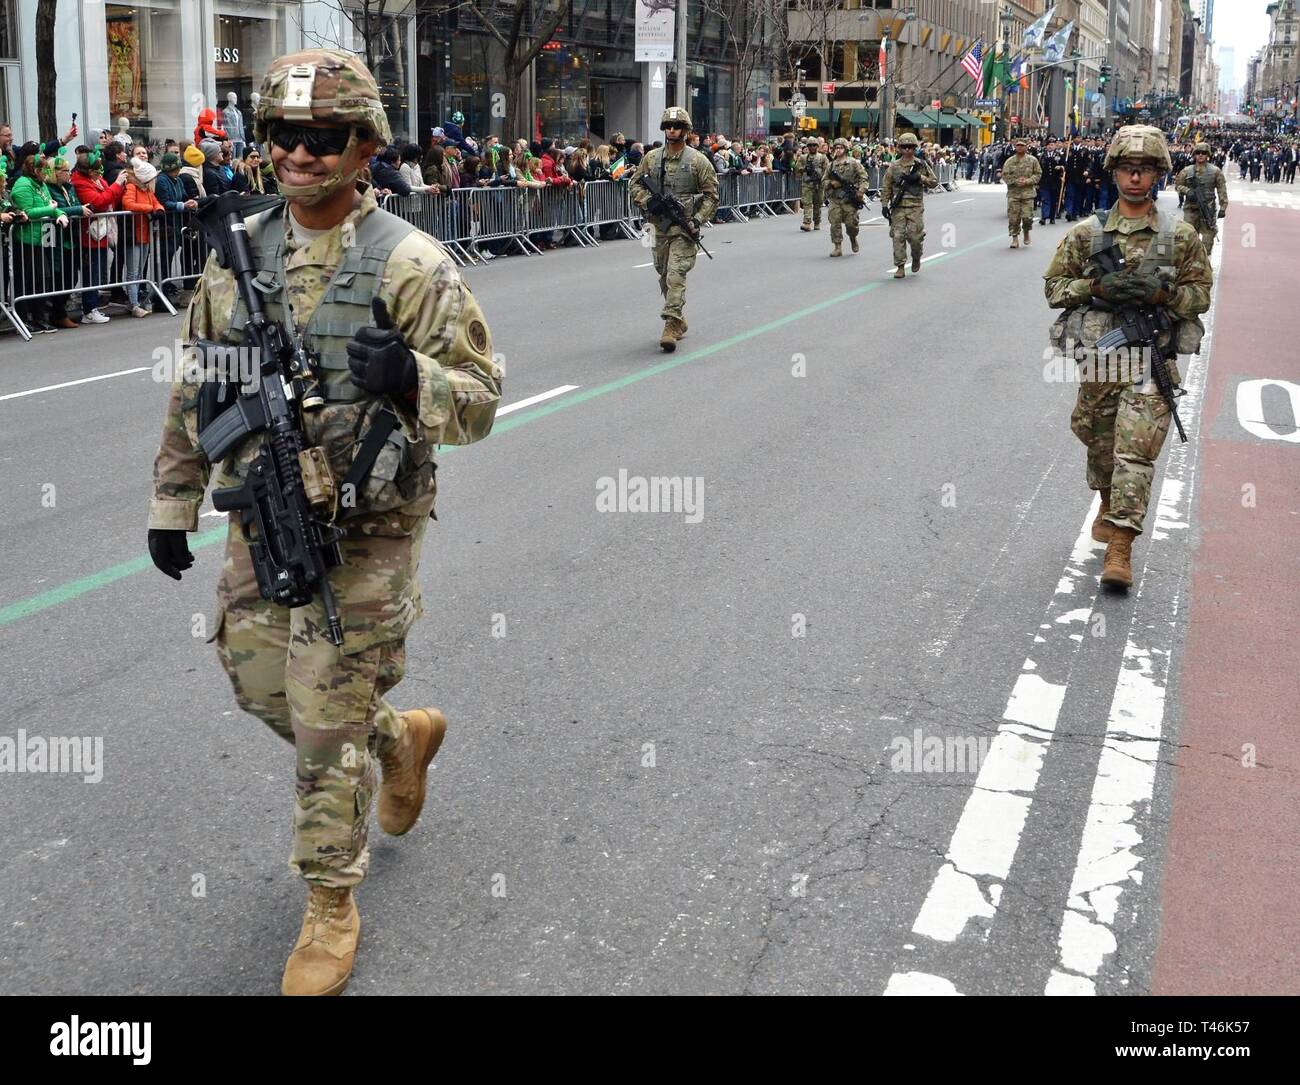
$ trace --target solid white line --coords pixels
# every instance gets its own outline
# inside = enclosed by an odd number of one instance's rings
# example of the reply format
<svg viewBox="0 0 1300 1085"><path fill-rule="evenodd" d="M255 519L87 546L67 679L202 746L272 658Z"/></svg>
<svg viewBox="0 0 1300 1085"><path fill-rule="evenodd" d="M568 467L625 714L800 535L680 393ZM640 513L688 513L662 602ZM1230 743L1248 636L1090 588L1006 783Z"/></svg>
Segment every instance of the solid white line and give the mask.
<svg viewBox="0 0 1300 1085"><path fill-rule="evenodd" d="M1151 614L1142 605L1151 563L1150 548L1137 584L1126 641L1070 889L1058 939L1059 959L1044 988L1047 995L1095 995L1095 981L1107 958L1118 950L1116 931L1125 892L1143 884L1142 857L1148 851L1144 835L1149 825L1177 627L1184 604L1180 592ZM1152 540L1167 539L1172 531L1188 531L1202 417L1200 410L1212 346L1214 306L1202 318L1207 329L1201 352L1188 367L1182 401L1190 440L1186 445L1176 441L1170 451L1152 530ZM1212 258L1217 285L1221 263L1221 248ZM1125 913L1122 923L1127 929L1134 917Z"/></svg>
<svg viewBox="0 0 1300 1085"><path fill-rule="evenodd" d="M45 386L25 391L0 395L0 401L9 400L112 378L147 371L152 367L143 366L126 370L69 381L49 386Z"/></svg>
<svg viewBox="0 0 1300 1085"><path fill-rule="evenodd" d="M955 201L952 201L953 205L968 202L974 202L974 197Z"/></svg>
<svg viewBox="0 0 1300 1085"><path fill-rule="evenodd" d="M633 268L636 269L644 268L653 266L653 262L650 262L637 265L633 265Z"/></svg>
<svg viewBox="0 0 1300 1085"><path fill-rule="evenodd" d="M496 411L496 417L500 417L577 389L580 386L564 385L500 408Z"/></svg>

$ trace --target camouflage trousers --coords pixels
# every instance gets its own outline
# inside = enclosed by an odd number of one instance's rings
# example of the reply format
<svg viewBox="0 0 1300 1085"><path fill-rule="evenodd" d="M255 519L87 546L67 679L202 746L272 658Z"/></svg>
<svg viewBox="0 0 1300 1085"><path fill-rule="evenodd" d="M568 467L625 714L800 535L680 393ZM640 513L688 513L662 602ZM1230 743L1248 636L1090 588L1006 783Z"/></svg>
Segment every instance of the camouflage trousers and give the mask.
<svg viewBox="0 0 1300 1085"><path fill-rule="evenodd" d="M1190 196L1184 210L1184 220L1196 230L1201 239L1206 251L1207 255L1211 253L1217 236L1217 219L1209 223L1205 223Z"/></svg>
<svg viewBox="0 0 1300 1085"><path fill-rule="evenodd" d="M691 237L676 233L669 235L656 230L654 245L654 267L659 276L659 282L664 301L661 318L666 320L670 318L683 319L687 276L696 262L697 246Z"/></svg>
<svg viewBox="0 0 1300 1085"><path fill-rule="evenodd" d="M822 210L825 197L825 184L814 185L803 182L801 191L802 223L819 225L822 220Z"/></svg>
<svg viewBox="0 0 1300 1085"><path fill-rule="evenodd" d="M847 230L848 235L851 240L857 238L859 231L859 213L857 208L847 200L831 199L828 214L830 229L830 238L833 245L838 246L842 244L844 231Z"/></svg>
<svg viewBox="0 0 1300 1085"><path fill-rule="evenodd" d="M241 709L257 717L296 748L296 786L291 867L310 883L334 887L351 886L363 881L369 858L367 835L370 804L376 788L376 757L405 741L405 724L383 697L404 675L406 633L421 609L416 574L420 548L432 497L402 512L364 520L367 530L407 531L399 535L360 534L351 529L342 544L344 563L329 574L344 628L344 645L337 648L325 637L323 611L318 601L293 610L261 599L247 545L233 516L217 593L219 609L212 637Z"/></svg>
<svg viewBox="0 0 1300 1085"><path fill-rule="evenodd" d="M1015 237L1022 233L1029 234L1033 220L1034 208L1034 199L1032 195L1022 196L1018 195L1008 198L1008 224L1010 235Z"/></svg>
<svg viewBox="0 0 1300 1085"><path fill-rule="evenodd" d="M904 265L907 261L909 244L913 256L918 259L922 256L925 233L923 207L900 207L892 213L890 220L890 235L892 240L894 265Z"/></svg>
<svg viewBox="0 0 1300 1085"><path fill-rule="evenodd" d="M1071 430L1087 447L1087 481L1091 490L1110 488L1110 509L1105 519L1113 525L1130 528L1140 534L1150 501L1156 462L1170 427L1171 415L1160 394L1142 394L1129 382L1116 383L1093 381L1082 383L1071 419ZM1179 379L1176 364L1171 361L1168 368L1176 385Z"/></svg>

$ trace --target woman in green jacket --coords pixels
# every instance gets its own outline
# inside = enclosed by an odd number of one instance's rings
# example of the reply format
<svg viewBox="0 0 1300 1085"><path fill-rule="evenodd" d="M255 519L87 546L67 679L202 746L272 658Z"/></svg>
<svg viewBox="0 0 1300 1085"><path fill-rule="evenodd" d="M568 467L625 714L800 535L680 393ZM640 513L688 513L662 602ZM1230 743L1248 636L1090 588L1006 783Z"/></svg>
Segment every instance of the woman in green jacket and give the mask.
<svg viewBox="0 0 1300 1085"><path fill-rule="evenodd" d="M50 263L44 242L48 240L50 250L57 244L58 236L48 231L67 228L70 220L54 201L39 173L44 160L32 154L22 160L21 175L12 187L12 201L15 208L25 213L27 221L14 229L13 265L15 298L24 295L42 295L49 289ZM15 307L20 318L33 333L52 333L57 329L45 319L48 307L46 297L35 297L16 303Z"/></svg>
<svg viewBox="0 0 1300 1085"><path fill-rule="evenodd" d="M59 230L56 247L48 251L50 261L51 283L49 289L61 291L50 298L49 321L57 328L76 328L78 324L67 316L67 304L76 282L76 256L82 249L76 242L79 226L75 229ZM87 210L79 201L71 182L71 166L66 159L59 157L47 162L46 185L53 201L69 219L81 219Z"/></svg>

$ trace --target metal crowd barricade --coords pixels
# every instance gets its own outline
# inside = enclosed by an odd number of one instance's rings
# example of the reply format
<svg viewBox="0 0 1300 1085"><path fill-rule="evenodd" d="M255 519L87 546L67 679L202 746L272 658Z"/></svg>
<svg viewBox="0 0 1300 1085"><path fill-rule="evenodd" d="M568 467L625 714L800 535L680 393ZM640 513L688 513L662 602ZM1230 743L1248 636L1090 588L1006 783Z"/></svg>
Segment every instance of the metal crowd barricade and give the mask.
<svg viewBox="0 0 1300 1085"><path fill-rule="evenodd" d="M477 262L475 256L465 247L470 238L469 228L472 218L464 199L459 198L460 189L446 194L431 195L424 193L413 193L405 197L394 193L382 198L381 207L397 215L438 240L447 250L457 264L461 266Z"/></svg>
<svg viewBox="0 0 1300 1085"><path fill-rule="evenodd" d="M947 191L951 191L955 190L956 184L956 172L954 163L947 161L941 161L937 163L936 176L940 183Z"/></svg>
<svg viewBox="0 0 1300 1085"><path fill-rule="evenodd" d="M154 222L153 266L153 281L159 285L173 284L179 288L189 288L200 276L210 250L192 212L168 212L161 220Z"/></svg>
<svg viewBox="0 0 1300 1085"><path fill-rule="evenodd" d="M878 197L882 187L884 169L878 164L867 168L868 181L867 182L867 194L873 197Z"/></svg>
<svg viewBox="0 0 1300 1085"><path fill-rule="evenodd" d="M39 243L31 244L20 241L15 227L7 232L3 262L8 265L4 275L8 289L0 297L0 309L25 342L33 335L21 310L45 299L82 293L92 290L108 292L126 287L148 288L172 316L177 312L157 282L153 280L157 222L149 219L149 239L141 244L134 241L137 211L113 211L85 217L70 217L68 227L59 227L54 219L40 220ZM104 249L85 244L86 233L95 221L105 223L113 242ZM138 289L136 305L143 300Z"/></svg>
<svg viewBox="0 0 1300 1085"><path fill-rule="evenodd" d="M642 236L631 224L634 216L630 198L630 187L627 181L600 180L586 183L583 187L585 222L588 229L609 225L616 226L627 238L635 240Z"/></svg>

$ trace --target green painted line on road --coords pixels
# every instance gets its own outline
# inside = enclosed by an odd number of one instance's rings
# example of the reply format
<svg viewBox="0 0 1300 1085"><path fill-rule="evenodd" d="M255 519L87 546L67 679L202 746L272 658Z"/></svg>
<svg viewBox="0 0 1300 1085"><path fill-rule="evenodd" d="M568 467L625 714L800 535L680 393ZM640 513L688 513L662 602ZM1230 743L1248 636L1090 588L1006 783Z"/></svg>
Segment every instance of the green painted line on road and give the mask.
<svg viewBox="0 0 1300 1085"><path fill-rule="evenodd" d="M882 278L818 302L704 347L669 359L608 382L575 393L502 420L494 426L492 433L496 435L635 384L681 366L710 356L879 289L894 280ZM152 562L147 554L74 580L0 608L0 628L73 600L152 567ZM226 538L228 528L223 526L193 536L189 541L191 551L217 544ZM946 252L946 256L964 255L1005 239L1002 233L963 248ZM455 451L457 446L448 446L439 450L439 456Z"/></svg>

